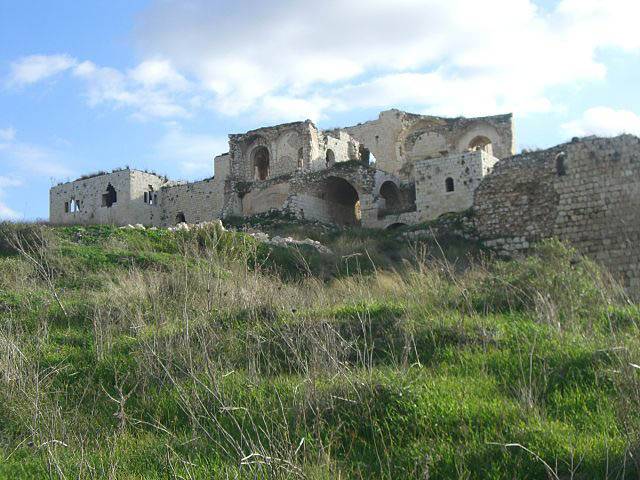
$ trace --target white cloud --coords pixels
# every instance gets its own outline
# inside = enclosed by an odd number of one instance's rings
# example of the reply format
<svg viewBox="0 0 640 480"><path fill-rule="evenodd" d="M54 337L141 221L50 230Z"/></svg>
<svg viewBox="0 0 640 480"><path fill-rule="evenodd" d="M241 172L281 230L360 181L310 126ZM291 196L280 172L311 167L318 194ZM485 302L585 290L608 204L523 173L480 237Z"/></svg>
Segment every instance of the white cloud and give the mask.
<svg viewBox="0 0 640 480"><path fill-rule="evenodd" d="M142 68L133 70L128 75L109 67L100 67L89 61L84 61L74 69L73 74L85 82L87 99L90 106L95 106L103 104L110 105L116 108L126 108L132 110L135 117L141 119L153 117L165 118L170 117L183 117L188 115L186 109L177 103L171 92L161 87L169 81L174 87L177 81L169 75L172 71L168 65L155 70L143 62Z"/></svg>
<svg viewBox="0 0 640 480"><path fill-rule="evenodd" d="M12 71L6 83L11 86L23 86L36 83L59 73L70 71L74 77L84 82L85 88L84 93L90 106L107 105L117 109L125 108L131 111L133 116L138 119L178 117L189 116L188 110L180 104L189 104L189 82L172 67L170 61L157 59L147 60L127 72L108 67L100 66L90 61L80 61L65 54L58 55L34 55L22 58L12 64Z"/></svg>
<svg viewBox="0 0 640 480"><path fill-rule="evenodd" d="M68 55L60 54L58 55L33 55L22 58L11 65L11 70L8 81L9 86L22 86L32 84L49 78L65 71L73 67L78 62Z"/></svg>
<svg viewBox="0 0 640 480"><path fill-rule="evenodd" d="M600 46L607 46L618 47L630 51L640 49L640 36L637 32L637 20L640 13L640 3L634 0L563 0L558 7L558 12L566 23L567 27L588 42L596 42Z"/></svg>
<svg viewBox="0 0 640 480"><path fill-rule="evenodd" d="M5 203L4 198L6 194L5 190L8 188L17 187L21 186L23 184L19 180L9 177L4 176L0 176L0 221L7 220L16 220L21 219L23 215L19 212L11 208Z"/></svg>
<svg viewBox="0 0 640 480"><path fill-rule="evenodd" d="M632 111L624 110L618 110L608 107L601 106L591 108L585 111L580 118L566 123L561 126L568 136L584 136L589 135L614 136L623 133L629 133L640 136L640 116Z"/></svg>
<svg viewBox="0 0 640 480"><path fill-rule="evenodd" d="M224 7L206 0L156 1L144 14L136 35L143 52L150 57L160 56L197 81L214 96L213 107L227 114L250 113L269 114L275 119L287 113L317 119L331 109L346 110L355 106L386 107L404 103L418 109L456 114L493 113L502 109L521 113L551 110L552 105L547 92L550 87L603 79L607 70L597 57L598 48L612 47L636 52L640 47L635 21L640 15L640 3L635 0L562 0L550 13L539 8L531 0L451 0L444 2L437 0L327 0L318 8L309 8L308 2L239 0Z"/></svg>
<svg viewBox="0 0 640 480"><path fill-rule="evenodd" d="M606 78L607 71L598 54L605 49L618 49L633 55L640 52L640 41L635 22L640 16L640 3L636 0L562 0L545 11L532 0L356 0L327 0L314 9L305 1L277 0L266 2L239 0L224 5L206 0L156 0L140 15L135 34L143 61L129 70L119 70L63 55L35 55L15 62L13 74L28 84L67 69L84 82L89 105L129 110L136 119L171 119L188 116L206 106L227 115L247 114L262 122L309 118L316 120L327 117L330 112L362 108L402 107L427 113L478 115L509 111L522 114L563 109L563 105L554 104L549 97L551 88L569 85L577 86Z"/></svg>
<svg viewBox="0 0 640 480"><path fill-rule="evenodd" d="M157 59L151 59L143 62L129 72L129 76L135 81L146 87L165 87L169 89L178 91L187 89L190 83L180 74L174 69L169 61Z"/></svg>
<svg viewBox="0 0 640 480"><path fill-rule="evenodd" d="M178 163L183 171L191 178L200 177L207 177L213 175L213 159L215 155L228 151L228 139L224 137L214 137L209 135L188 133L175 123L170 123L167 131L155 147L154 161L174 164Z"/></svg>
<svg viewBox="0 0 640 480"><path fill-rule="evenodd" d="M18 140L15 128L10 127L5 129L0 130L0 164L8 170L10 169L23 175L42 177L54 177L58 178L72 175L73 171L62 163L59 153L49 148ZM17 186L8 184L8 177L0 177L0 187Z"/></svg>
<svg viewBox="0 0 640 480"><path fill-rule="evenodd" d="M6 128L0 129L0 142L10 142L14 140L15 139L16 131L13 127L10 127Z"/></svg>

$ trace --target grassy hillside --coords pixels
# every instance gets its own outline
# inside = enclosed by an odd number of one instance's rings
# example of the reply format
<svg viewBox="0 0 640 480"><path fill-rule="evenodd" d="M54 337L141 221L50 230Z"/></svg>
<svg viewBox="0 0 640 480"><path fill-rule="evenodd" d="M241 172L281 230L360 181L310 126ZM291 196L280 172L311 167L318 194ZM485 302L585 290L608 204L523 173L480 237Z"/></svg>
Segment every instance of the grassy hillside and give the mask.
<svg viewBox="0 0 640 480"><path fill-rule="evenodd" d="M640 312L596 266L556 242L545 243L525 259L507 262L493 259L476 246L452 238L416 244L398 232L342 231L319 225L295 225L263 218L259 228L282 235L309 236L325 243L333 253L320 253L311 247L270 247L243 233L224 232L213 226L192 231L132 230L109 227L70 228L4 224L0 230L0 478L174 478L443 479L638 478L640 453Z"/></svg>

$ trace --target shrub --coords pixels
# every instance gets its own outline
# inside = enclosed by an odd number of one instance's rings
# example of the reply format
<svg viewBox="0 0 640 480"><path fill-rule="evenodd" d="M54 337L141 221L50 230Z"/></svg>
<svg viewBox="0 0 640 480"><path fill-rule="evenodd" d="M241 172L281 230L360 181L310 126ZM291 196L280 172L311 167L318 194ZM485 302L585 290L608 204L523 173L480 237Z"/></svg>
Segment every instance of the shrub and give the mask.
<svg viewBox="0 0 640 480"><path fill-rule="evenodd" d="M575 250L556 240L546 240L537 245L527 257L509 261L496 261L488 265L485 273L476 284L469 286L472 305L476 311L482 312L545 311L560 320L583 317L606 308L615 298L620 296L620 291L600 268L592 261L579 255Z"/></svg>

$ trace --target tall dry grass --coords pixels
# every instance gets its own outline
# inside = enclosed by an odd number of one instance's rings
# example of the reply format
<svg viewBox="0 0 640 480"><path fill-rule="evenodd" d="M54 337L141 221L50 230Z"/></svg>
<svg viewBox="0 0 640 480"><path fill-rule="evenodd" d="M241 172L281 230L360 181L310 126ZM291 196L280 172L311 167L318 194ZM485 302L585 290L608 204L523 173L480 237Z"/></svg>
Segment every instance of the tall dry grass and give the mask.
<svg viewBox="0 0 640 480"><path fill-rule="evenodd" d="M131 267L111 269L99 289L64 290L59 281L76 270L62 254L54 238L43 230L33 233L12 232L6 242L18 255L2 263L6 270L0 285L28 298L31 292L45 292L43 300L7 308L0 326L0 414L5 421L3 446L10 456L27 446L45 457L50 477L68 478L70 447L74 449L75 472L80 478L121 477L117 436L145 432L164 436L168 445L192 443L218 457L222 475L231 478L338 478L342 472L335 452L344 449L344 439L338 432L346 417L335 412L357 412L362 422L380 426L379 402L399 392L380 379L388 374L405 376L427 359L429 342L439 341L444 332L461 345L471 341L486 349L497 340L485 319L470 327L473 319L501 313L521 313L559 330L596 329L601 315L608 319L613 346L617 339L614 315L630 303L610 277L560 244L546 244L530 258L508 263L489 261L475 264L463 272L446 262L417 257L393 270L374 269L372 274L353 273L327 282L308 273L295 281L285 281L279 273L256 262L255 245L245 250L221 243L230 241L218 231L200 232L197 237L184 238L170 269ZM620 360L623 372L616 384L620 423L628 436L629 458L637 459L640 429L635 419L638 403L637 367L630 356ZM73 363L50 352L51 322L76 321L83 345L90 350L91 369L77 369L85 384L73 384ZM513 387L529 409L538 406L547 381L544 369L535 371L536 339L527 338L515 360L520 363L521 382ZM388 431L371 436L370 452L377 463L377 476L394 477L394 431ZM168 447L167 462L175 477L197 478L201 471L183 452ZM153 402L172 404L174 418L155 408ZM416 461L413 472L428 479L428 467ZM113 423L105 423L102 411L111 412ZM48 315L58 306L59 317Z"/></svg>

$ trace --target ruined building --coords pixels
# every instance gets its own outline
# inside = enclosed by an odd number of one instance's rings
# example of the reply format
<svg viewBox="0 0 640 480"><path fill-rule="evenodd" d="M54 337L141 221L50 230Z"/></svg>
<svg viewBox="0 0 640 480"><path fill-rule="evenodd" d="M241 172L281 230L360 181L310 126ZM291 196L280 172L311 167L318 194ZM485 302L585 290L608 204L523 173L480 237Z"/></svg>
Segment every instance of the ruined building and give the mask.
<svg viewBox="0 0 640 480"><path fill-rule="evenodd" d="M499 159L514 155L512 115L504 115L472 119L449 119L411 114L395 110L380 113L377 120L342 129L321 131L310 121L290 123L229 136L229 152L215 158L215 177L201 181L185 183L175 182L153 174L130 169L85 177L53 187L50 193L50 221L57 224L81 223L140 224L156 226L169 226L181 222L195 223L231 215L252 215L274 209L289 211L300 217L341 224L383 228L400 223L413 223L436 218L442 213L465 210L472 206L474 192L484 176L488 174Z"/></svg>
<svg viewBox="0 0 640 480"><path fill-rule="evenodd" d="M289 123L229 136L229 152L214 158L215 177L196 182L175 182L154 174L128 169L85 177L53 187L50 192L50 222L57 224L142 224L150 226L168 226L183 222L196 223L233 215L248 216L275 209L289 212L300 218L339 224L383 228L432 220L447 212L470 211L478 234L486 244L505 252L516 252L543 238L558 237L569 241L585 253L602 262L634 292L640 291L640 139L627 135L614 138L588 138L540 151L515 156L512 115L453 119L411 114L397 110L383 111L376 120L341 129L320 131L311 121Z"/></svg>

